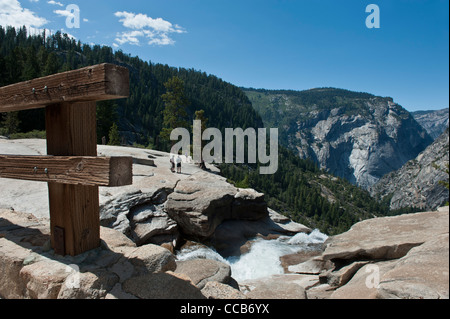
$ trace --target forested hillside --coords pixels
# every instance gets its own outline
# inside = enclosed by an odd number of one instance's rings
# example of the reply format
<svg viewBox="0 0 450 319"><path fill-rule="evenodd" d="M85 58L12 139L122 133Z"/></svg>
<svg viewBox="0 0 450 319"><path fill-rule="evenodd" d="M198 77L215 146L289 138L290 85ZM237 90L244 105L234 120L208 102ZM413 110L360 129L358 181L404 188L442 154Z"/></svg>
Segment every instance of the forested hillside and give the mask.
<svg viewBox="0 0 450 319"><path fill-rule="evenodd" d="M243 92L237 87L211 75L191 69L177 68L142 60L138 57L132 57L120 51L113 52L112 48L106 46L82 44L59 32L44 39L44 35L28 36L25 27L18 30L11 28L4 29L0 25L0 86L6 85L39 77L101 63L114 63L127 67L130 71L130 98L121 100L99 103L98 126L98 138L100 142L103 135L107 137L113 123L117 122L122 136L130 143L134 142L146 146L150 144L160 148L166 146L157 139L162 128L164 103L161 97L165 92L164 83L176 75L184 81L186 97L189 101L188 112L191 119L197 110L203 109L211 127L222 129L226 127L262 127L262 121ZM16 131L27 132L34 129L41 130L45 128L43 110L20 112Z"/></svg>

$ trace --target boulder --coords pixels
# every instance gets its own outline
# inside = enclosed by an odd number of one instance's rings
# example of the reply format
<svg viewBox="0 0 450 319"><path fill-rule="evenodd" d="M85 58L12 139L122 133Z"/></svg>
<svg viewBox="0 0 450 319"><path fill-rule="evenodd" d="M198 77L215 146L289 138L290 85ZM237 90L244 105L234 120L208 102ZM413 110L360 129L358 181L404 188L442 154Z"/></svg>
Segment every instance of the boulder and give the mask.
<svg viewBox="0 0 450 319"><path fill-rule="evenodd" d="M397 259L403 257L413 248L421 245L428 240L434 235L439 234L448 233L449 229L449 216L447 212L427 212L391 217L376 218L363 221L356 224L347 232L330 238L325 242L325 250L322 256L324 260L340 261L390 259Z"/></svg>
<svg viewBox="0 0 450 319"><path fill-rule="evenodd" d="M192 280L193 284L199 288L199 289L203 289L207 283L212 281L222 283L228 283L231 278L231 271L230 266L221 262L213 260L203 259L191 259L193 260L179 261L177 263L177 267L175 273L184 274L188 276Z"/></svg>
<svg viewBox="0 0 450 319"><path fill-rule="evenodd" d="M353 276L359 269L369 263L368 261L358 261L360 262L355 262L341 268L341 269L334 271L329 271L324 273L319 276L322 282L327 282L331 286L335 287L339 287L345 285Z"/></svg>
<svg viewBox="0 0 450 319"><path fill-rule="evenodd" d="M250 220L252 221L262 219L268 215L267 210L267 204L264 199L264 194L256 191L252 189L238 189L238 192L235 194L232 206L231 219L244 220Z"/></svg>
<svg viewBox="0 0 450 319"><path fill-rule="evenodd" d="M312 232L312 230L304 225L297 223L293 221L289 218L269 208L268 208L271 230L273 232L281 233L287 235L294 235L300 233L304 233L308 234Z"/></svg>
<svg viewBox="0 0 450 319"><path fill-rule="evenodd" d="M124 292L135 296L141 299L206 299L206 298L201 292L190 280L187 276L179 274L175 274L171 272L165 273L151 274L135 277L129 279L123 283L122 288Z"/></svg>
<svg viewBox="0 0 450 319"><path fill-rule="evenodd" d="M262 284L267 284L273 282L277 282L281 284L295 284L305 289L309 289L319 284L319 276L315 275L299 274L280 274L276 275L273 275L266 278L261 278L242 281L239 285L241 291L246 294L252 291L256 288Z"/></svg>
<svg viewBox="0 0 450 319"><path fill-rule="evenodd" d="M105 297L105 299L126 299L124 300L138 299L137 297L131 294L124 292L120 283L117 283L108 293Z"/></svg>
<svg viewBox="0 0 450 319"><path fill-rule="evenodd" d="M322 258L333 261L336 267L333 271L323 274L321 280L329 285L338 287L330 297L334 299L368 299L377 298L400 299L436 299L449 298L449 218L448 211L441 212L430 212L374 219L361 222L353 226L350 231L331 238L327 243Z"/></svg>
<svg viewBox="0 0 450 319"><path fill-rule="evenodd" d="M175 188L173 193L169 195L165 205L165 209L170 217L177 222L183 233L194 238L205 239L211 237L218 226L224 221L230 219L253 220L258 220L268 215L267 206L264 200L264 195L252 190L240 190L226 182L225 178L206 172L196 173L185 179L180 181Z"/></svg>
<svg viewBox="0 0 450 319"><path fill-rule="evenodd" d="M136 244L130 239L122 233L116 230L110 228L104 227L100 227L100 236L102 241L102 245L105 249L113 251L120 253L124 248L129 247L136 247Z"/></svg>
<svg viewBox="0 0 450 319"><path fill-rule="evenodd" d="M9 299L14 299L23 298L23 293L26 289L26 284L22 279L20 275L24 260L30 255L32 251L4 238L0 238L0 298Z"/></svg>
<svg viewBox="0 0 450 319"><path fill-rule="evenodd" d="M28 299L56 299L63 284L70 273L70 267L57 261L47 260L43 260L23 267L20 271L21 281L25 284L26 288L24 297Z"/></svg>
<svg viewBox="0 0 450 319"><path fill-rule="evenodd" d="M383 262L379 262L376 264L376 268L374 268L374 264L368 264L359 269L354 275L348 283L334 291L329 298L332 299L375 299L378 292L376 286L376 276L379 275L375 272L379 271L380 276L384 273L393 268L396 262L397 261L385 261Z"/></svg>
<svg viewBox="0 0 450 319"><path fill-rule="evenodd" d="M114 274L105 270L100 270L98 271L82 273L77 273L77 286L74 286L74 281L66 278L65 284L61 286L61 288L56 299L104 299L108 293L118 282L118 277Z"/></svg>
<svg viewBox="0 0 450 319"><path fill-rule="evenodd" d="M305 262L314 257L320 256L321 255L321 251L311 250L313 251L303 251L303 250L299 252L294 254L285 255L280 257L280 261L285 273L290 273L289 268L289 266L297 265Z"/></svg>
<svg viewBox="0 0 450 319"><path fill-rule="evenodd" d="M240 284L241 291L250 299L306 299L306 293L303 285L309 286L308 282L309 280L300 282L297 278L290 275L281 275L277 276L271 276L271 277L245 281Z"/></svg>
<svg viewBox="0 0 450 319"><path fill-rule="evenodd" d="M128 236L139 246L147 244L151 244L164 245L169 248L173 249L176 245L179 235L177 223L169 217L163 209L162 203L167 199L167 194L171 192L165 186L152 191L144 193L140 190L131 189L127 191L114 196L104 203L100 206L101 225L113 228L120 231Z"/></svg>
<svg viewBox="0 0 450 319"><path fill-rule="evenodd" d="M326 260L324 260L320 257L313 257L313 258L308 260L308 261L301 263L297 265L289 266L288 268L289 272L303 274L317 275L324 271L331 269L333 265L330 261Z"/></svg>
<svg viewBox="0 0 450 319"><path fill-rule="evenodd" d="M307 299L330 299L330 297L336 289L327 284L320 284L310 288L306 291L307 297Z"/></svg>
<svg viewBox="0 0 450 319"><path fill-rule="evenodd" d="M131 233L130 222L127 217L127 216L132 208L147 202L152 197L153 193L144 193L140 190L130 187L128 190L112 197L108 196L106 201L100 204L100 217L101 225L107 227L116 229L127 235Z"/></svg>
<svg viewBox="0 0 450 319"><path fill-rule="evenodd" d="M418 247L413 248L408 254L397 262L392 269L388 270L381 278L377 294L377 298L381 298L392 299L396 298L409 299L449 299L449 233L440 235Z"/></svg>
<svg viewBox="0 0 450 319"><path fill-rule="evenodd" d="M168 216L163 210L162 205L146 204L132 208L130 211L131 229L132 227L131 236L138 246L150 243L159 245L166 244L171 244L172 246L176 246L176 242L179 236L177 223Z"/></svg>
<svg viewBox="0 0 450 319"><path fill-rule="evenodd" d="M214 281L209 281L201 291L204 296L209 299L225 299L229 300L240 299L248 299L244 294L228 285Z"/></svg>
<svg viewBox="0 0 450 319"><path fill-rule="evenodd" d="M177 269L176 268L175 256L168 250L162 247L155 245L150 244L142 246L133 249L131 253L123 255L134 267L135 271L142 273L156 273L168 271Z"/></svg>

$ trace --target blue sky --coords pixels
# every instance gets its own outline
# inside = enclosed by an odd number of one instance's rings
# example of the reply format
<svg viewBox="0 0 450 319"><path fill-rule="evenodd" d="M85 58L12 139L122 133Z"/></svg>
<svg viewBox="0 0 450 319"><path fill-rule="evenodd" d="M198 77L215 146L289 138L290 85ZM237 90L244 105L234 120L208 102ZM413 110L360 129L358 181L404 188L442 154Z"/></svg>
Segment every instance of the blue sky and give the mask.
<svg viewBox="0 0 450 319"><path fill-rule="evenodd" d="M50 0L0 0L0 24L28 25L36 29L63 30L84 43L104 44L147 61L200 70L217 76L235 85L254 88L302 90L317 87L335 87L393 97L395 101L411 111L427 109L441 109L449 106L449 0L443 0L313 0L150 0L146 1ZM366 6L373 3L380 7L380 29L366 28ZM80 10L80 28L69 28L66 24L69 4L76 4Z"/></svg>

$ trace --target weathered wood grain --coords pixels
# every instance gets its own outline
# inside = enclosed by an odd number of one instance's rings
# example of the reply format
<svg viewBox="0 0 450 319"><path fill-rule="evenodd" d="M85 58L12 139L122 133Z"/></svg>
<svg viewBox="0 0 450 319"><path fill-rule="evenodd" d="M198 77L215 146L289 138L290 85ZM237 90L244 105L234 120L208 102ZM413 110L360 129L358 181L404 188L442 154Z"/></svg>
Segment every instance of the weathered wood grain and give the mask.
<svg viewBox="0 0 450 319"><path fill-rule="evenodd" d="M74 256L89 250L97 248L100 244L99 191L99 186L74 185L54 183L48 183L51 233L52 247L57 247L57 239L54 235L54 226L64 229L65 243L65 253ZM96 115L96 102L82 102L80 103L64 103L46 106L47 154L55 156L97 156Z"/></svg>
<svg viewBox="0 0 450 319"><path fill-rule="evenodd" d="M0 177L5 178L65 184L112 187L123 186L132 184L132 157L98 157L66 156L10 156L0 155Z"/></svg>
<svg viewBox="0 0 450 319"><path fill-rule="evenodd" d="M3 87L0 88L0 112L7 112L31 109L42 108L54 104L65 102L96 101L124 98L129 97L129 74L128 69L112 64L101 64L97 65L40 78Z"/></svg>

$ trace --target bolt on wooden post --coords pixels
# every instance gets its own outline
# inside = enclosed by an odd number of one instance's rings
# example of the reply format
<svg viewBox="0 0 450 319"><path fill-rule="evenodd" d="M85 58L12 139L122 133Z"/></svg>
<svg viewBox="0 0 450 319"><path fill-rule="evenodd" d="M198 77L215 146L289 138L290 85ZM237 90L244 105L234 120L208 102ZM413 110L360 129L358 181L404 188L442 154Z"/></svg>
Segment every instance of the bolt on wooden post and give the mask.
<svg viewBox="0 0 450 319"><path fill-rule="evenodd" d="M115 187L132 184L132 157L97 157L96 114L96 101L126 98L129 94L129 74L127 69L113 64L102 64L62 73L0 88L0 112L7 112L39 108L46 108L47 156L0 155L0 177L48 182L50 216L51 238L52 246L57 254L74 256L98 247L100 243L99 186Z"/></svg>

